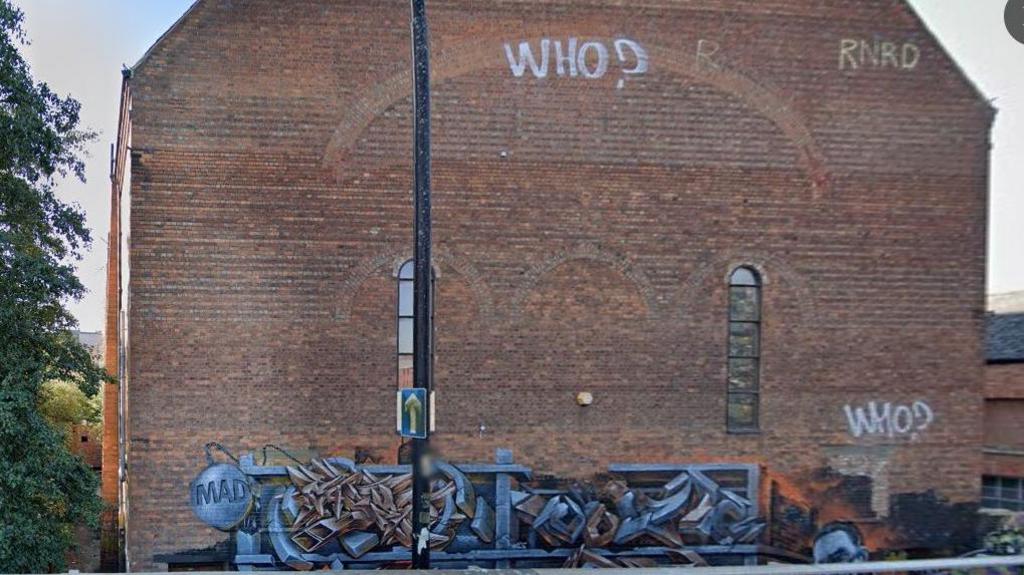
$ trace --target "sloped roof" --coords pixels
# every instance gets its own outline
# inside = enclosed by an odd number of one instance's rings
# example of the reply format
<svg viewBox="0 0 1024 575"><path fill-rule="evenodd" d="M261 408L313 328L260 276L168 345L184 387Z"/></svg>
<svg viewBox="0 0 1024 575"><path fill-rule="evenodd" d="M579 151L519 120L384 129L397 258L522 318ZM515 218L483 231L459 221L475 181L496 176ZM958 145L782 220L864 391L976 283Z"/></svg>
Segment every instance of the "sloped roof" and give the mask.
<svg viewBox="0 0 1024 575"><path fill-rule="evenodd" d="M988 363L1007 363L1024 362L1024 313L1009 313L1007 314L989 314L987 324L987 342L986 351Z"/></svg>

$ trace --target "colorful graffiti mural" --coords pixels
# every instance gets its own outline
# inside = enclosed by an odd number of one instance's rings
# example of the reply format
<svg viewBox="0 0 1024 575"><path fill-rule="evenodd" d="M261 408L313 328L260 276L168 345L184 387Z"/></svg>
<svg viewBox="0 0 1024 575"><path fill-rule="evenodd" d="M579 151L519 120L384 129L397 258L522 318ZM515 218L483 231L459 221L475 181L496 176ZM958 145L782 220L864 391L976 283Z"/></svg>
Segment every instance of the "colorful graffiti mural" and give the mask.
<svg viewBox="0 0 1024 575"><path fill-rule="evenodd" d="M509 450L499 449L495 463L452 464L432 458L428 539L435 564L442 567L639 567L678 564L697 565L733 565L771 562L857 562L890 550L912 548L922 540L915 527L919 516L945 516L942 541L925 541L937 549L956 550L969 540L974 506L948 503L932 494L895 494L881 516L877 513L872 477L823 470L799 479L764 473L758 464L611 464L600 477L587 482L535 477L532 469L515 463ZM411 466L358 463L344 457L314 458L306 463L290 457L285 465L268 465L266 449L258 465L254 453L217 463L207 448L207 466L190 485L190 502L197 517L209 526L233 534L233 564L241 569L385 568L406 566L413 543Z"/></svg>
<svg viewBox="0 0 1024 575"><path fill-rule="evenodd" d="M430 543L436 563L443 566L544 567L635 567L674 564L752 564L766 557L797 561L803 558L763 544L767 524L759 501L760 471L757 465L725 464L679 465L612 465L603 480L584 484L534 480L532 469L515 464L509 451L500 449L495 464L453 464L434 460L430 499ZM252 454L240 457L235 465L210 462L191 486L191 504L198 518L215 528L235 533L236 566L250 568L288 567L303 570L325 567L387 567L408 560L412 537L412 480L408 465L359 465L346 458L334 457L282 466L257 465Z"/></svg>

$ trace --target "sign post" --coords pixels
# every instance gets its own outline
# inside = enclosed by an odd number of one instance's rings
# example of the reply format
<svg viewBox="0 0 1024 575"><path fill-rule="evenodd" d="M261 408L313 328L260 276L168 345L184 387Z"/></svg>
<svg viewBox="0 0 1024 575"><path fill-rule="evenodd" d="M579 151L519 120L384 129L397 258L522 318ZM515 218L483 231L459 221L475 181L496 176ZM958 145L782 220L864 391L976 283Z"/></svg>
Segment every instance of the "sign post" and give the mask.
<svg viewBox="0 0 1024 575"><path fill-rule="evenodd" d="M412 566L416 569L430 568L429 530L430 524L430 487L426 469L429 443L429 422L431 418L429 400L432 375L432 304L431 223L430 81L429 64L429 33L424 0L411 0L411 27L413 39L414 151L415 216L414 229L415 241L414 264L414 361L413 368L414 388L420 393L417 423L422 426L422 435L412 439L413 503L412 523L413 535ZM410 395L408 409L415 409L416 400Z"/></svg>

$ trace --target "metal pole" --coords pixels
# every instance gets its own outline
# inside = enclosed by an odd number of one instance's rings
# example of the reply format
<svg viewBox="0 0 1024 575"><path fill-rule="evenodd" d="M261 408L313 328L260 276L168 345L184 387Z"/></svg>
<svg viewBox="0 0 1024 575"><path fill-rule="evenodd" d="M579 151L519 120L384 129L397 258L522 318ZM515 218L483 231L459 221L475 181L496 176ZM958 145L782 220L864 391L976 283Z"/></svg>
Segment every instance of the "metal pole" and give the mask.
<svg viewBox="0 0 1024 575"><path fill-rule="evenodd" d="M423 410L426 433L425 439L412 439L413 499L413 542L412 563L414 569L428 569L430 565L429 532L430 522L429 508L430 486L424 459L428 453L431 416L430 411L430 400L432 356L432 325L431 300L432 278L431 251L431 186L429 34L424 0L411 0L412 18L415 137L414 146L415 201L414 306L414 387L426 389L426 400Z"/></svg>

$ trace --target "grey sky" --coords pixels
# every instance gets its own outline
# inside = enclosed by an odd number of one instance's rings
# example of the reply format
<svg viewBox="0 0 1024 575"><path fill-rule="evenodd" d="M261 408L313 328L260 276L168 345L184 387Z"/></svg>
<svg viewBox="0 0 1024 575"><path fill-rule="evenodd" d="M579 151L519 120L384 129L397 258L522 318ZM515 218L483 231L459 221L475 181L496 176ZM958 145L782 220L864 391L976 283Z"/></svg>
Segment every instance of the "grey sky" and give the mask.
<svg viewBox="0 0 1024 575"><path fill-rule="evenodd" d="M157 38L187 9L192 0L14 0L26 13L28 35L33 43L26 52L37 78L50 84L59 93L70 93L83 103L83 124L100 133L100 139L90 147L86 185L73 180L60 184L60 195L83 206L94 235L94 245L80 267L81 277L91 292L83 300L70 305L84 330L98 330L103 328L106 236L109 216L109 145L116 134L121 65L134 63ZM1018 226L1024 224L1024 196L1020 182L1024 181L1024 79L1021 69L1024 58L1024 46L1012 40L1003 26L1004 0L911 0L933 31L983 92L994 100L999 112L993 136L989 292L1024 290L1024 241Z"/></svg>

